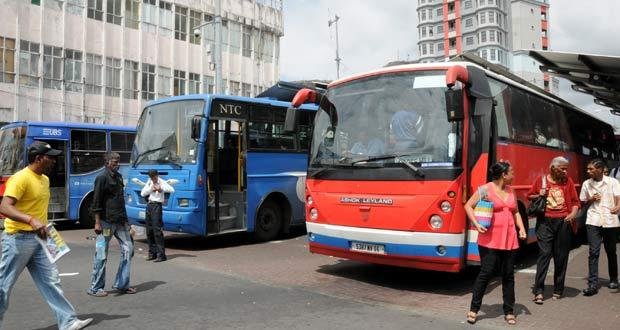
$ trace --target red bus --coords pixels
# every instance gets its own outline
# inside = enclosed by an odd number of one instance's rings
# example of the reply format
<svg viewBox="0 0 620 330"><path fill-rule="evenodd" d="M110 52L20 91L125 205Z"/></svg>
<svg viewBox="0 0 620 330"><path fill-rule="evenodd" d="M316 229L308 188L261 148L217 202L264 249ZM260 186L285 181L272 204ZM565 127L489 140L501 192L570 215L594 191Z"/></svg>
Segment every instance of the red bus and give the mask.
<svg viewBox="0 0 620 330"><path fill-rule="evenodd" d="M535 241L535 218L528 219L525 213L527 203L525 194L535 179L547 171L551 159L561 155L571 160L570 175L577 184L585 177L585 163L588 158L599 157L615 162L618 158L612 127L553 95L505 71L485 67L469 61L404 65L384 68L329 83L325 94L306 89L298 91L293 106L313 100L320 106L315 118L306 185L306 221L310 252L366 262L457 273L468 264L478 264L477 232L470 227L463 208L464 203L477 187L487 181L488 167L500 159L509 161L515 168L513 187L518 197L518 206L528 229L528 243ZM294 126L295 108L287 113L287 123Z"/></svg>

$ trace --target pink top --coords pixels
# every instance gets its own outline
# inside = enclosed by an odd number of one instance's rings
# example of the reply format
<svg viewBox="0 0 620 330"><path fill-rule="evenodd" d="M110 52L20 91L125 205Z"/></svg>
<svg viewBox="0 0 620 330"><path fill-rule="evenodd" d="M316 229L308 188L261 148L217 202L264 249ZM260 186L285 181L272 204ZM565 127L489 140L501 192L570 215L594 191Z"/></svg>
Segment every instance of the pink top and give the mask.
<svg viewBox="0 0 620 330"><path fill-rule="evenodd" d="M514 193L510 192L504 201L497 193L495 185L491 182L486 184L488 192L488 198L493 204L493 217L491 227L484 233L478 233L478 245L493 249L506 250L513 250L518 249L519 245L514 216L517 207Z"/></svg>

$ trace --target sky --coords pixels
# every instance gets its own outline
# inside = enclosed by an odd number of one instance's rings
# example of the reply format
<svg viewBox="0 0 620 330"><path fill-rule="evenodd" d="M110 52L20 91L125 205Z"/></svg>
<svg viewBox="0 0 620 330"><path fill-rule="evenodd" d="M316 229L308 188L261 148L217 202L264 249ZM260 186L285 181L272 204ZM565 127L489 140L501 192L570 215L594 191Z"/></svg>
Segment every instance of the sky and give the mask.
<svg viewBox="0 0 620 330"><path fill-rule="evenodd" d="M329 27L328 22L338 16L338 37L341 77L376 69L393 60L413 60L417 58L417 0L283 0L284 35L281 41L281 79L286 81L323 79L332 80L336 78L336 41L335 24ZM620 56L620 25L617 15L620 10L620 0L549 0L549 30L550 50L616 56ZM620 133L620 117L611 115L608 109L594 104L591 96L571 91L569 82L560 80L560 96L615 126L616 131Z"/></svg>

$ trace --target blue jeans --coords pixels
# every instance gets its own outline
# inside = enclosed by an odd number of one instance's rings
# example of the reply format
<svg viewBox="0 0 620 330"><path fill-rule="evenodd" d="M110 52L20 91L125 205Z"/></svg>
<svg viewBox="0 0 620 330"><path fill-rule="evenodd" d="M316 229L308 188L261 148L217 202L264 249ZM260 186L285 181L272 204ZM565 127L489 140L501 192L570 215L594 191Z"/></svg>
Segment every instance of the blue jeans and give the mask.
<svg viewBox="0 0 620 330"><path fill-rule="evenodd" d="M34 282L43 297L55 314L59 329L66 329L77 319L75 309L65 297L61 287L59 274L56 265L49 261L42 247L33 233L21 233L11 234L3 233L1 238L2 250L2 256L0 260L0 328L4 314L8 307L10 293L20 274L27 267Z"/></svg>
<svg viewBox="0 0 620 330"><path fill-rule="evenodd" d="M129 225L125 223L123 224L110 223L105 221L101 221L102 233L96 236L96 249L94 257L92 274L91 279L91 285L88 291L93 294L104 290L106 273L106 266L109 244L112 236L116 237L119 243L121 251L120 261L113 288L120 290L124 290L129 289L131 265L131 259L133 255L133 242L129 233Z"/></svg>

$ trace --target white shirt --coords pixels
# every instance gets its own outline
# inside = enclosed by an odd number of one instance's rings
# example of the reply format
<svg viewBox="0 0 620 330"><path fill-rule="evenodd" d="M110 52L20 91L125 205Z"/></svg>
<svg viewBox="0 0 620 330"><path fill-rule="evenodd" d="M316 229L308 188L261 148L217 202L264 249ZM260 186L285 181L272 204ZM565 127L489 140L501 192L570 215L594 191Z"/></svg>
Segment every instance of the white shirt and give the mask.
<svg viewBox="0 0 620 330"><path fill-rule="evenodd" d="M151 179L148 180L146 184L141 191L141 197L148 197L146 202L155 202L164 203L165 193L170 193L174 192L174 188L164 180L160 177L158 177L158 182L157 182L163 191L154 191L154 185Z"/></svg>
<svg viewBox="0 0 620 330"><path fill-rule="evenodd" d="M586 224L596 226L608 228L615 227L620 227L620 222L617 214L612 214L609 210L615 206L615 197L620 195L620 183L614 178L613 178L604 175L602 181L596 181L592 179L589 179L584 182L580 194L580 200L585 202L598 192L601 196L600 201L591 203L587 212L587 217Z"/></svg>

